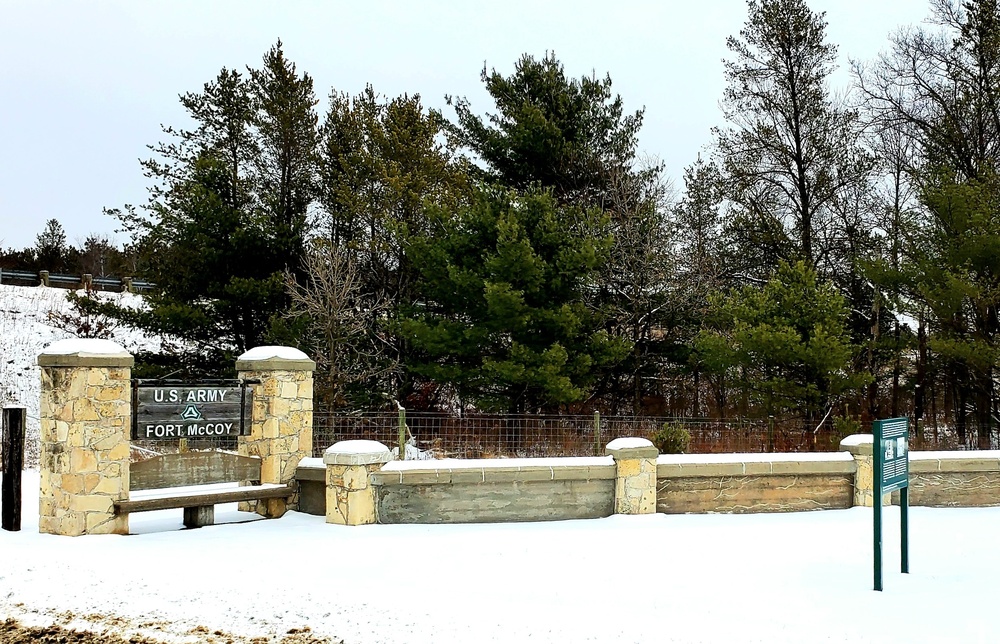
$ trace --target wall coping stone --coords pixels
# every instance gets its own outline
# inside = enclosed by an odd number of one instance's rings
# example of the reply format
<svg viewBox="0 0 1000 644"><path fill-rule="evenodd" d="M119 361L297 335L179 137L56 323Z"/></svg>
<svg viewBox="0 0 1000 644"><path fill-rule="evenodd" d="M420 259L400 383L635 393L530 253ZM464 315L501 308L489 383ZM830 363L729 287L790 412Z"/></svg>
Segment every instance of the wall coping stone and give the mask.
<svg viewBox="0 0 1000 644"><path fill-rule="evenodd" d="M996 451L959 451L955 452L909 452L909 466L910 473L940 473L985 472L1000 473L1000 454Z"/></svg>
<svg viewBox="0 0 1000 644"><path fill-rule="evenodd" d="M362 465L387 463L393 459L391 451L381 442L366 440L350 440L336 443L325 450L323 458L323 462L327 465Z"/></svg>
<svg viewBox="0 0 1000 644"><path fill-rule="evenodd" d="M612 458L590 457L563 457L559 458L529 459L445 459L434 461L393 461L377 472L371 473L370 478L375 485L417 485L463 483L498 483L539 481L612 480L616 478L616 466ZM530 463L530 461L544 461L544 463Z"/></svg>
<svg viewBox="0 0 1000 644"><path fill-rule="evenodd" d="M873 448L874 438L872 434L854 434L843 439L840 443L840 448L845 451L857 456L872 456L873 452Z"/></svg>
<svg viewBox="0 0 1000 644"><path fill-rule="evenodd" d="M847 452L831 452L830 453L792 454L718 454L672 455L660 456L657 460L657 478L731 477L777 475L854 474L858 468L855 459Z"/></svg>
<svg viewBox="0 0 1000 644"><path fill-rule="evenodd" d="M131 367L135 364L133 356L120 345L109 340L68 338L54 342L45 347L39 354L37 360L38 365L44 367L95 367L114 368Z"/></svg>
<svg viewBox="0 0 1000 644"><path fill-rule="evenodd" d="M292 347L274 346L263 346L251 349L240 356L236 362L236 371L315 371L317 364L304 353Z"/></svg>
<svg viewBox="0 0 1000 644"><path fill-rule="evenodd" d="M963 450L941 451L919 451L913 450L909 452L909 458L911 461L918 460L954 460L985 459L1000 460L1000 450Z"/></svg>
<svg viewBox="0 0 1000 644"><path fill-rule="evenodd" d="M605 455L610 455L616 460L639 459L648 459L657 458L659 451L649 439L634 437L621 437L613 440L607 444L605 451Z"/></svg>
<svg viewBox="0 0 1000 644"><path fill-rule="evenodd" d="M384 467L383 471L417 470L421 471L471 469L475 470L484 469L512 469L516 468L582 466L614 466L614 460L606 456L598 457L560 457L468 459L457 459L453 458L416 460L396 460L389 463Z"/></svg>

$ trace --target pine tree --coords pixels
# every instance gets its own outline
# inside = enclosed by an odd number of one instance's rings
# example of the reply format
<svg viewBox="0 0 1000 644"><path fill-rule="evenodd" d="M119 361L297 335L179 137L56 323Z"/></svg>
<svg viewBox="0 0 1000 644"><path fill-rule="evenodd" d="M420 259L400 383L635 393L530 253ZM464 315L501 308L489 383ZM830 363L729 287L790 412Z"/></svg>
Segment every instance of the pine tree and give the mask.
<svg viewBox="0 0 1000 644"><path fill-rule="evenodd" d="M932 0L930 22L942 30L916 28L894 34L891 49L869 65L855 64L855 73L870 122L897 148L907 152L897 157L895 175L907 177L907 186L897 179L899 195L909 186L919 197L919 205L904 210L895 206L906 202L894 198L892 227L899 233L881 267L880 282L898 296L898 307L921 320L920 334L930 331L929 351L920 350L916 382L926 391L934 367L960 437L965 440L970 412L977 427L979 445L989 446L995 425L996 316L994 265L988 254L995 245L996 172L1000 143L1000 12L997 0Z"/></svg>
<svg viewBox="0 0 1000 644"><path fill-rule="evenodd" d="M312 82L308 75L297 75L294 66L284 58L280 42L265 55L263 68L249 72L249 78L225 68L198 93L183 94L180 101L196 125L192 130L164 127L169 140L151 147L156 156L142 163L146 175L154 180L148 204L139 210L130 207L115 211L138 243L142 275L157 285L154 291L145 295L149 307L142 311L103 306L103 312L125 319L137 327L185 340L179 360L192 371L231 371L234 354L274 341L282 326L274 324L289 305L283 277L286 271L297 272L301 263L307 207L313 198L316 133Z"/></svg>
<svg viewBox="0 0 1000 644"><path fill-rule="evenodd" d="M622 98L613 94L611 76L568 78L562 64L551 51L539 60L525 53L515 64L513 74L505 76L494 69L490 72L484 67L481 77L498 110L484 119L474 113L471 104L464 98L450 99L459 120L449 129L457 142L471 151L485 165L481 176L488 181L524 192L536 185L551 189L556 202L589 207L610 207L615 179L634 171L638 131L642 124L643 110L626 115ZM645 174L653 177L658 170L651 167Z"/></svg>
<svg viewBox="0 0 1000 644"><path fill-rule="evenodd" d="M414 305L400 328L424 358L407 364L420 377L452 386L463 404L513 413L554 409L585 399L601 371L622 360L629 350L628 343L603 331L605 319L584 304L584 289L606 258L612 241L602 230L607 223L596 212L558 205L545 193L516 194L501 190L482 192L473 204L454 213L432 208L429 234L412 238L407 251L419 272L421 292L426 299Z"/></svg>
<svg viewBox="0 0 1000 644"><path fill-rule="evenodd" d="M816 273L803 260L793 264L781 263L773 277L764 285L743 287L726 295L713 297L711 323L697 339L696 349L706 369L727 373L727 378L759 412L770 416L791 411L813 419L822 418L841 395L852 391L869 380L867 374L852 371L851 360L854 351L846 328L847 306L844 299L831 284L818 282Z"/></svg>
<svg viewBox="0 0 1000 644"><path fill-rule="evenodd" d="M53 218L46 221L43 231L37 235L34 250L36 264L39 270L47 270L51 272L61 272L67 270L67 253L69 248L67 244L65 232L60 222Z"/></svg>

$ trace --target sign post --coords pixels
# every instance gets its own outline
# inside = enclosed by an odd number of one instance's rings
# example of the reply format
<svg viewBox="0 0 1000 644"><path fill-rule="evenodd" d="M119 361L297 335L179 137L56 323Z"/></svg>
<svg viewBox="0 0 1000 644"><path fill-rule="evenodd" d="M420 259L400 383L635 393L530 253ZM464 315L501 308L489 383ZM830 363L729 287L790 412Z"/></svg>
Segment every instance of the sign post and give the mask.
<svg viewBox="0 0 1000 644"><path fill-rule="evenodd" d="M0 419L0 459L2 463L0 479L0 528L7 531L19 531L21 527L22 489L22 474L24 454L26 409L22 407L4 407Z"/></svg>
<svg viewBox="0 0 1000 644"><path fill-rule="evenodd" d="M875 421L873 425L873 456L874 474L873 478L874 538L874 590L882 592L882 500L884 495L899 490L900 494L901 546L901 573L909 573L908 550L908 450L909 435L907 418L894 418Z"/></svg>

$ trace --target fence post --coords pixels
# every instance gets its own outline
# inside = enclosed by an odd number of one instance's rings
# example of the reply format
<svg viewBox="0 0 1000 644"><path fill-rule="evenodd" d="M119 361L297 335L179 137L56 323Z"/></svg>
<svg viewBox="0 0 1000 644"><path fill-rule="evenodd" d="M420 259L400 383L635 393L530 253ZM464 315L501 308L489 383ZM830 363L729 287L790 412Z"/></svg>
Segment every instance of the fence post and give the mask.
<svg viewBox="0 0 1000 644"><path fill-rule="evenodd" d="M397 460L406 460L405 442L406 438L406 426L405 409L400 405L398 413L398 449Z"/></svg>
<svg viewBox="0 0 1000 644"><path fill-rule="evenodd" d="M2 413L2 440L0 446L2 453L2 482L0 486L0 505L2 505L2 516L0 516L0 527L7 531L19 531L21 527L22 492L21 475L23 467L26 410L22 407L4 407Z"/></svg>
<svg viewBox="0 0 1000 644"><path fill-rule="evenodd" d="M595 410L594 415L594 455L601 455L601 450L602 446L601 435L600 412Z"/></svg>
<svg viewBox="0 0 1000 644"><path fill-rule="evenodd" d="M41 285L47 287L49 286L49 271L45 270L41 270L43 271L39 271L39 277L41 281Z"/></svg>
<svg viewBox="0 0 1000 644"><path fill-rule="evenodd" d="M768 431L767 435L768 451L769 453L774 451L774 427L775 419L773 415L769 415L768 420Z"/></svg>

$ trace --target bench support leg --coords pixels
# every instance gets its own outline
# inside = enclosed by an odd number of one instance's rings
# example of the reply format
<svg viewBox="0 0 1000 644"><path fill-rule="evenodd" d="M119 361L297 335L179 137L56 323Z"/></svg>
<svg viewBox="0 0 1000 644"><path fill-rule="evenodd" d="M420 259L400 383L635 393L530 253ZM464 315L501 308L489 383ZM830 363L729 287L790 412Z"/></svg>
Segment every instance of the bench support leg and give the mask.
<svg viewBox="0 0 1000 644"><path fill-rule="evenodd" d="M183 508L183 523L186 528L196 528L214 524L214 505L207 506L187 507Z"/></svg>

